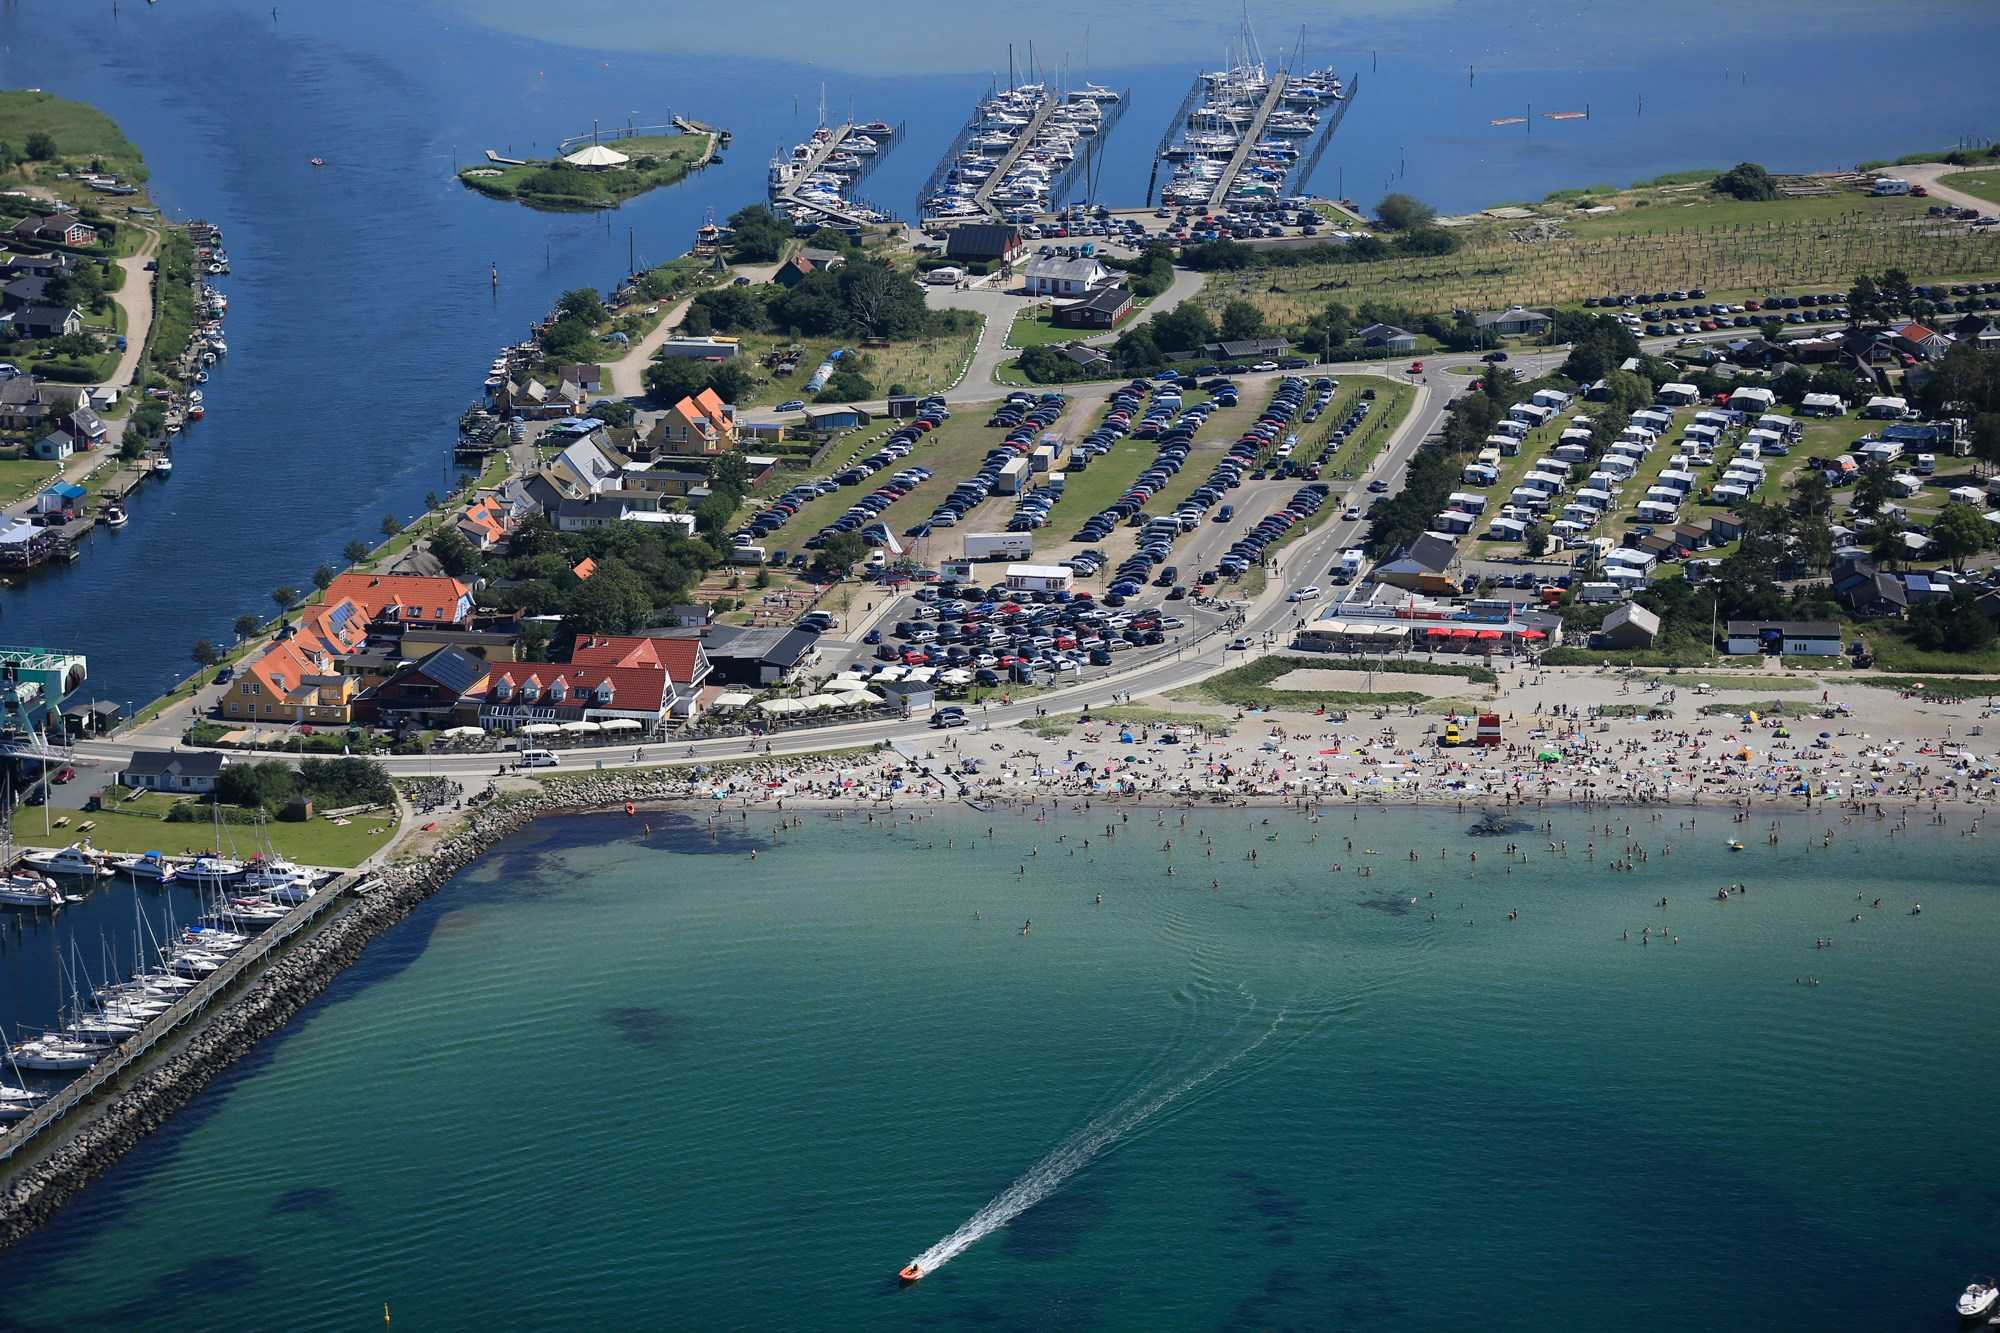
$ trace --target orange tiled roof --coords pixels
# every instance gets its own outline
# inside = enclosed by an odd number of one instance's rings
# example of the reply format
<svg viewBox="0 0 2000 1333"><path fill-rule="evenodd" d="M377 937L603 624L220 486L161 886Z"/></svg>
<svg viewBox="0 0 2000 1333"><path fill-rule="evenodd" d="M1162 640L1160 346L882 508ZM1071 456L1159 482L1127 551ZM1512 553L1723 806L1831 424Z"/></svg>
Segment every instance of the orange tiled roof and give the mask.
<svg viewBox="0 0 2000 1333"><path fill-rule="evenodd" d="M444 576L382 575L350 572L337 577L327 591L328 605L345 597L363 608L372 620L389 607L403 608L402 620L457 619L459 606L470 596L469 584Z"/></svg>
<svg viewBox="0 0 2000 1333"><path fill-rule="evenodd" d="M580 581L587 581L596 571L597 567L594 559L586 557L572 568L573 575Z"/></svg>

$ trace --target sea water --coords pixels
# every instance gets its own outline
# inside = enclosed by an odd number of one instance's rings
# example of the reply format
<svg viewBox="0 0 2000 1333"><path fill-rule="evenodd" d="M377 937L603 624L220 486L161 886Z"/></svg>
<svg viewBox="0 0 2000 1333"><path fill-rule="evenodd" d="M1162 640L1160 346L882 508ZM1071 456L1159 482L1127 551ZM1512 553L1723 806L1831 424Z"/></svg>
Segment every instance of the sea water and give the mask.
<svg viewBox="0 0 2000 1333"><path fill-rule="evenodd" d="M2000 1078L1991 1061L1991 964L2000 930L1982 842L1945 830L1807 815L1740 826L1713 812L1564 813L1511 839L1468 837L1469 812L1106 811L797 816L646 812L546 820L479 860L368 951L328 992L10 1256L0 1328L334 1327L373 1319L386 1303L399 1327L1596 1328L1614 1323L1657 1330L1938 1327L1964 1278L1990 1264L2000 1192L1984 1159L2000 1128ZM899 1291L894 1270L928 1251L930 1275Z"/></svg>

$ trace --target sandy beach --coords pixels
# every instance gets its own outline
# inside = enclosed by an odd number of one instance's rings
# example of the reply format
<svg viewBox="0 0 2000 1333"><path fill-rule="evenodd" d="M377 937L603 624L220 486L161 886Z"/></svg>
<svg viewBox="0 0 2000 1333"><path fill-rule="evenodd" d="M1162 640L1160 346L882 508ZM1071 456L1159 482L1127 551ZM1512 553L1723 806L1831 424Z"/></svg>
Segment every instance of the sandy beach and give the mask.
<svg viewBox="0 0 2000 1333"><path fill-rule="evenodd" d="M1414 676L1376 677L1377 688L1443 690L1501 716L1503 739L1496 747L1442 746L1447 715L1412 707L1260 710L1146 697L1077 712L1059 712L1000 727L971 722L864 756L756 761L717 771L686 769L686 797L742 805L842 806L969 801L1007 805L1062 801L1462 804L1469 808L1544 803L1677 804L1785 809L1822 805L1991 806L2000 790L1990 709L1983 700L1945 701L1823 677L1716 672L1668 680L1594 670L1518 672L1495 688ZM1314 670L1309 688L1356 688L1362 673ZM1459 715L1469 739L1473 715Z"/></svg>

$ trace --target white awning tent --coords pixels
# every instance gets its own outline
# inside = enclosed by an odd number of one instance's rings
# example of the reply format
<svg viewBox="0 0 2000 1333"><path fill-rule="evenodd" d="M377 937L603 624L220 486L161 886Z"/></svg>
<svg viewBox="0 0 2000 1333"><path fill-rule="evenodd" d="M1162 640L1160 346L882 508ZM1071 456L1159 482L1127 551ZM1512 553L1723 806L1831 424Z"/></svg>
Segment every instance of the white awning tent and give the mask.
<svg viewBox="0 0 2000 1333"><path fill-rule="evenodd" d="M546 735L558 732L561 727L551 723L530 723L519 728L520 733L524 735Z"/></svg>
<svg viewBox="0 0 2000 1333"><path fill-rule="evenodd" d="M759 711L769 716L786 716L793 715L807 711L801 701L789 699L771 699L756 705Z"/></svg>
<svg viewBox="0 0 2000 1333"><path fill-rule="evenodd" d="M450 728L439 733L441 739L475 739L485 736L482 728L475 726L460 726Z"/></svg>
<svg viewBox="0 0 2000 1333"><path fill-rule="evenodd" d="M873 707L880 703L881 699L876 695L864 689L856 689L842 692L839 696L844 706L853 707Z"/></svg>
<svg viewBox="0 0 2000 1333"><path fill-rule="evenodd" d="M601 724L591 721L573 721L561 724L561 731L566 734L595 734L601 730Z"/></svg>
<svg viewBox="0 0 2000 1333"><path fill-rule="evenodd" d="M628 156L594 143L564 157L563 161L573 166L589 169L607 169L625 165L630 160Z"/></svg>
<svg viewBox="0 0 2000 1333"><path fill-rule="evenodd" d="M750 693L736 692L725 692L715 697L711 704L712 708L738 708L748 706L754 698Z"/></svg>
<svg viewBox="0 0 2000 1333"><path fill-rule="evenodd" d="M596 724L605 732L620 731L642 730L643 724L636 719L607 719Z"/></svg>

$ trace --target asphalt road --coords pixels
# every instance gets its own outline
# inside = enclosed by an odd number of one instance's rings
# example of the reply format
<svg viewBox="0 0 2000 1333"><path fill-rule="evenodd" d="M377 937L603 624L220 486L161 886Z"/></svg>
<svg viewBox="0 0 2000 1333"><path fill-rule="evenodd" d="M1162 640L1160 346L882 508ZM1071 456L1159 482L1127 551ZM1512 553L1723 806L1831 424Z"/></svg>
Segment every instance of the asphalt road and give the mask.
<svg viewBox="0 0 2000 1333"><path fill-rule="evenodd" d="M1242 625L1078 683L1039 692L1011 704L983 706L974 719L975 726L1002 726L1031 717L1040 709L1062 711L1108 702L1115 691L1147 696L1180 688L1240 664L1249 654L1227 648L1236 636L1250 640L1253 654L1286 639L1300 611L1284 597L1292 587L1325 582L1324 572L1342 549L1361 543L1367 522L1335 516L1279 550L1264 592L1244 609ZM1419 444L1440 428L1450 396L1463 388L1467 377L1445 373L1454 365L1477 365L1476 353L1425 357L1430 374L1416 382L1416 403L1368 472L1354 481L1357 492L1379 477L1396 490ZM678 743L582 748L562 751L556 771L574 772L670 762L715 761L765 753L764 743L733 737ZM932 732L925 720L903 722L864 722L812 728L771 736L769 754L784 756L902 741L924 744ZM396 776L436 775L474 784L494 775L502 760L494 753L387 757L384 765ZM75 763L105 773L123 765L135 748L148 748L143 737L138 745L119 739L80 742L74 749ZM1515 355L1509 366L1530 378L1560 363L1562 349ZM1308 373L1381 373L1391 368L1379 361L1313 367ZM1240 376L1247 396L1267 391L1276 374ZM1273 501L1295 488L1295 482L1266 484ZM1259 502L1253 512L1259 516L1273 506ZM1196 559L1192 543L1184 565ZM1205 534L1223 525L1203 524Z"/></svg>

